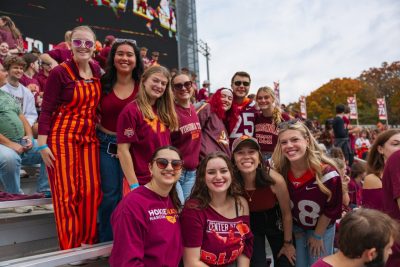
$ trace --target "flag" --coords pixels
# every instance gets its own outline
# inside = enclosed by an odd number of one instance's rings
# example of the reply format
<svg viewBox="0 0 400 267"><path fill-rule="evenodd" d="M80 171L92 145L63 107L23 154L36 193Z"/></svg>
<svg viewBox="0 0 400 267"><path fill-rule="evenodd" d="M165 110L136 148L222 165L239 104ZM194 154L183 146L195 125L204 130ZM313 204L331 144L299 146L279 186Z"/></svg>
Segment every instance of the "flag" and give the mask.
<svg viewBox="0 0 400 267"><path fill-rule="evenodd" d="M350 119L358 119L358 114L357 107L356 96L352 97L348 97L347 100L348 105L350 109Z"/></svg>
<svg viewBox="0 0 400 267"><path fill-rule="evenodd" d="M387 120L387 113L385 99L383 98L377 98L378 112L379 120Z"/></svg>
<svg viewBox="0 0 400 267"><path fill-rule="evenodd" d="M299 103L300 101L300 106L301 118L303 119L307 119L306 104L306 100L305 96L300 96Z"/></svg>

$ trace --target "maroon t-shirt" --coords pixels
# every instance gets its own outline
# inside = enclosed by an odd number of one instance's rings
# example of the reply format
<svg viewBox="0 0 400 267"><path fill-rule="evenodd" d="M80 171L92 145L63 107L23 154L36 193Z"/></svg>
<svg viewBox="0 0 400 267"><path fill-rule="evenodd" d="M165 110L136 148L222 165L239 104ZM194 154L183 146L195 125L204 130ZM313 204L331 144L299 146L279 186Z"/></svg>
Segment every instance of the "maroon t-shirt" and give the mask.
<svg viewBox="0 0 400 267"><path fill-rule="evenodd" d="M120 114L117 124L117 143L131 143L130 151L134 166L134 170L140 185L144 185L150 181L151 177L150 171L148 166L151 160L151 157L157 148L171 144L170 139L170 133L169 128L162 123L157 116L152 120L143 117L143 115L136 101L133 101L125 106L125 107ZM152 111L157 114L155 109Z"/></svg>
<svg viewBox="0 0 400 267"><path fill-rule="evenodd" d="M39 135L48 135L50 130L50 126L52 121L53 114L57 109L61 105L69 103L72 101L74 91L75 87L75 82L67 71L63 66L59 65L54 68L50 73L44 91L43 100L41 108L41 113L39 117ZM71 69L76 77L76 79L83 80L83 78L79 76L79 71L77 65L73 59L66 61L67 66ZM92 72L94 77L100 78L100 67L96 64L89 62Z"/></svg>
<svg viewBox="0 0 400 267"><path fill-rule="evenodd" d="M311 266L313 267L334 267L328 263L326 263L322 258L320 259Z"/></svg>
<svg viewBox="0 0 400 267"><path fill-rule="evenodd" d="M259 112L255 107L255 102L247 98L246 98L244 102L239 107L239 115L238 120L232 131L229 136L230 144L232 144L235 139L245 134L245 135L254 136L254 130L255 114Z"/></svg>
<svg viewBox="0 0 400 267"><path fill-rule="evenodd" d="M361 205L362 187L361 185L357 183L354 179L351 179L348 185L348 192L350 199L350 204L353 205L357 206L357 207Z"/></svg>
<svg viewBox="0 0 400 267"><path fill-rule="evenodd" d="M225 153L230 157L231 153L229 146L228 132L222 120L218 117L216 113L211 112L211 106L207 103L198 109L197 113L201 126L202 131L201 138L200 160L210 153L217 151L221 151Z"/></svg>
<svg viewBox="0 0 400 267"><path fill-rule="evenodd" d="M106 129L113 132L117 132L117 123L119 115L123 109L126 105L134 100L138 91L139 83L135 83L134 89L132 93L129 97L125 99L121 99L115 94L113 90L107 95L103 94L100 104L100 111L99 111L101 122L100 120L100 124Z"/></svg>
<svg viewBox="0 0 400 267"><path fill-rule="evenodd" d="M384 170L382 179L383 191L383 203L384 211L392 217L400 222L400 207L398 206L397 199L400 198L400 150L393 153L386 162Z"/></svg>
<svg viewBox="0 0 400 267"><path fill-rule="evenodd" d="M194 207L199 201L191 199L186 202L181 215L181 224L184 247L192 248L201 247L200 256L200 260L210 266L226 266L234 262L242 253L250 259L252 254L253 244L253 235L250 230L249 221L249 216L240 216L230 219L223 216L209 206L203 209L198 209Z"/></svg>
<svg viewBox="0 0 400 267"><path fill-rule="evenodd" d="M50 51L45 52L49 55L49 56L55 60L59 64L67 60L71 60L73 56L72 53L72 51L67 49L54 49Z"/></svg>
<svg viewBox="0 0 400 267"><path fill-rule="evenodd" d="M198 92L196 98L197 101L208 100L209 96L209 94L207 88L201 88Z"/></svg>
<svg viewBox="0 0 400 267"><path fill-rule="evenodd" d="M201 143L201 128L198 116L197 117L196 110L192 104L189 108L185 108L175 103L175 109L178 116L179 123L179 127L178 131L172 132L171 135L171 144L179 149L183 158L184 162L184 168L187 170L195 170L199 163L199 158Z"/></svg>
<svg viewBox="0 0 400 267"><path fill-rule="evenodd" d="M24 74L23 75L19 81L22 84L26 87L30 84L34 84L38 86L40 90L38 91L42 91L42 89L40 87L40 85L36 77L35 76L31 78Z"/></svg>
<svg viewBox="0 0 400 267"><path fill-rule="evenodd" d="M183 252L183 247L181 233L181 228L177 209L174 207L170 197L162 197L144 186L141 186L128 194L119 204L112 215L111 221L114 239L113 247L109 262L112 267L144 266L158 266L175 267L179 265Z"/></svg>
<svg viewBox="0 0 400 267"><path fill-rule="evenodd" d="M43 70L40 70L39 73L34 76L38 82L39 83L40 91L41 92L43 92L45 88L48 77L44 74Z"/></svg>
<svg viewBox="0 0 400 267"><path fill-rule="evenodd" d="M322 192L319 188L315 178L314 177L298 187L295 182L289 181L288 186L289 195L291 200L292 214L294 222L300 227L306 230L311 230L315 228L319 217L323 214L331 219L331 224L341 217L342 209L342 189L341 178L336 169L329 165L324 168L323 173L322 182L331 192L331 197L328 201L328 196ZM302 176L297 179L302 179Z"/></svg>
<svg viewBox="0 0 400 267"><path fill-rule="evenodd" d="M382 188L378 188L376 189L362 189L362 206L365 208L375 209L381 211L383 211L383 190Z"/></svg>
<svg viewBox="0 0 400 267"><path fill-rule="evenodd" d="M278 127L273 120L273 117L266 117L261 113L256 113L255 118L255 125L254 136L258 141L262 152L273 152L277 143L278 139ZM284 112L281 117L282 121L287 121L291 118Z"/></svg>

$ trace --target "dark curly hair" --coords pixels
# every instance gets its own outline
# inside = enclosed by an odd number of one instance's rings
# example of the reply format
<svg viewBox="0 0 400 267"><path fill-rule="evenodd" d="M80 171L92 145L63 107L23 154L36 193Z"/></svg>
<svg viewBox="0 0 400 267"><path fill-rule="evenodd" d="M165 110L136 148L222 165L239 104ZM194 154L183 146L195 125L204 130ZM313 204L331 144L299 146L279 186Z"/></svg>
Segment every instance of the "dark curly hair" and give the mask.
<svg viewBox="0 0 400 267"><path fill-rule="evenodd" d="M115 42L112 46L106 63L105 74L101 77L102 90L105 95L111 92L117 80L117 71L114 64L114 60L116 52L118 47L124 44L130 45L133 49L135 54L136 60L136 65L132 72L132 77L136 84L140 84L140 79L144 71L143 62L141 58L139 49L130 41L126 40L121 42Z"/></svg>
<svg viewBox="0 0 400 267"><path fill-rule="evenodd" d="M197 170L196 176L196 180L191 193L190 198L191 199L197 200L196 207L189 207L192 208L196 208L201 209L205 208L209 205L211 201L211 197L208 190L205 180L207 166L209 161L213 159L219 158L223 159L226 163L230 174L231 174L231 184L228 190L227 195L234 198L236 203L240 203L239 198L242 194L241 186L236 178L235 180L233 166L228 156L224 152L218 151L209 154L202 160Z"/></svg>

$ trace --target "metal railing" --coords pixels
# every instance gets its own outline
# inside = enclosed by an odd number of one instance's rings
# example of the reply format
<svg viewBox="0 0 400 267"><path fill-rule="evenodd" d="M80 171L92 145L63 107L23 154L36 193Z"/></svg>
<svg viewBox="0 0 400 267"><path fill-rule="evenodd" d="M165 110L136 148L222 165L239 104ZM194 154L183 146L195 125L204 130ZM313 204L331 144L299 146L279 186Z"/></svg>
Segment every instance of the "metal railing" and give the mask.
<svg viewBox="0 0 400 267"><path fill-rule="evenodd" d="M58 266L75 262L85 260L96 258L104 256L110 255L113 246L112 241L108 242L71 249L42 254L11 260L0 262L0 267L49 267Z"/></svg>
<svg viewBox="0 0 400 267"><path fill-rule="evenodd" d="M0 204L0 209L9 208L13 208L25 206L39 206L43 205L52 204L52 199L50 198L39 198L37 199L27 199L21 200L5 201L1 201Z"/></svg>

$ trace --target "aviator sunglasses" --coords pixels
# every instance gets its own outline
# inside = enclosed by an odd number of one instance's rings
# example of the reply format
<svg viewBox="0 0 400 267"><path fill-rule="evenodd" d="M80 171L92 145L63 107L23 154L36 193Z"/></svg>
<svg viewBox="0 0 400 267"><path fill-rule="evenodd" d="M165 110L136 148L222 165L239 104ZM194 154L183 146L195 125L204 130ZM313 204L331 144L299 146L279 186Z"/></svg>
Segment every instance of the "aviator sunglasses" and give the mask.
<svg viewBox="0 0 400 267"><path fill-rule="evenodd" d="M88 40L76 39L72 39L72 46L77 47L75 48L84 47L89 49L94 47L94 41Z"/></svg>
<svg viewBox="0 0 400 267"><path fill-rule="evenodd" d="M184 88L189 90L192 86L192 82L190 81L186 81L188 82L181 83L177 83L173 85L174 89L177 90L183 90L183 86Z"/></svg>
<svg viewBox="0 0 400 267"><path fill-rule="evenodd" d="M249 86L250 84L250 82L244 81L235 81L234 84L236 86L241 86L243 84L245 86Z"/></svg>
<svg viewBox="0 0 400 267"><path fill-rule="evenodd" d="M181 170L183 166L183 160L172 160L170 161L164 158L158 158L152 161L156 163L156 164L159 169L166 169L170 162L173 169L173 170L178 171L176 170Z"/></svg>

